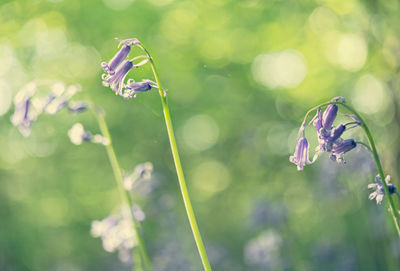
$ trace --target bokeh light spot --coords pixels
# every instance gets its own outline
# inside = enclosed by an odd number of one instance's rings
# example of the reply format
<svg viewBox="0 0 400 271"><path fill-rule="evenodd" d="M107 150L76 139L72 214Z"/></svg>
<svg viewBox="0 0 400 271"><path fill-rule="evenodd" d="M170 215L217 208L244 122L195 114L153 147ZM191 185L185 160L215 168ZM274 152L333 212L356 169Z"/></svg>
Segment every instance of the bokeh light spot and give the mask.
<svg viewBox="0 0 400 271"><path fill-rule="evenodd" d="M191 181L192 181L195 188L199 190L198 199L206 199L214 194L223 190L228 186L231 180L230 174L227 168L221 162L209 160L202 163L196 167L192 175Z"/></svg>
<svg viewBox="0 0 400 271"><path fill-rule="evenodd" d="M356 109L368 114L373 114L381 111L386 103L387 98L387 94L384 86L382 82L373 76L368 74L361 77L356 83L352 97L352 102L356 108Z"/></svg>
<svg viewBox="0 0 400 271"><path fill-rule="evenodd" d="M353 34L345 34L347 35L342 35L338 43L337 50L337 63L345 69L351 71L357 71L363 67L365 63L367 58L368 50L366 42L363 38L357 35Z"/></svg>
<svg viewBox="0 0 400 271"><path fill-rule="evenodd" d="M289 88L295 88L303 81L307 73L307 69L304 57L301 53L295 50L287 50L282 52L257 55L253 62L252 69L254 79L268 88L273 89L280 87Z"/></svg>
<svg viewBox="0 0 400 271"><path fill-rule="evenodd" d="M183 135L184 141L187 146L193 150L200 151L205 150L213 146L217 142L219 133L219 128L217 123L210 117L206 115L196 115L187 120L184 126L183 131Z"/></svg>

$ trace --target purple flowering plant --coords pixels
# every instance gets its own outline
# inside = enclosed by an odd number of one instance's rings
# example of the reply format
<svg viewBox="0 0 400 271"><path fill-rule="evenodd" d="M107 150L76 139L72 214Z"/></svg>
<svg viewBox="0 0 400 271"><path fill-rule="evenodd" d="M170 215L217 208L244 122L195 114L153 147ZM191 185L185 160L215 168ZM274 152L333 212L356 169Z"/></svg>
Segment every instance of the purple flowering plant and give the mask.
<svg viewBox="0 0 400 271"><path fill-rule="evenodd" d="M187 188L179 154L175 137L169 108L167 98L167 93L162 87L156 68L154 61L148 50L143 45L137 38L130 38L132 39L118 40L120 49L108 63L104 62L101 63L104 73L102 77L104 87L110 87L113 92L117 95L127 99L135 98L137 94L150 91L153 88L158 88L162 106L167 131L170 143L171 150L174 162L180 188L186 211L189 222L198 251L205 271L212 271L209 261L196 220ZM134 68L138 68L149 63L155 80L146 79L138 82L131 78L127 79L129 74ZM138 47L143 54L130 58L129 56L133 47ZM147 270L151 270L150 262L142 249L141 254Z"/></svg>
<svg viewBox="0 0 400 271"><path fill-rule="evenodd" d="M370 130L358 112L349 105L348 105L343 97L335 97L329 101L321 104L310 109L306 114L298 132L297 138L297 142L294 154L289 157L289 161L295 164L300 172L305 166L314 163L321 154L325 152L330 154L330 158L334 161L340 164L345 164L344 155L360 145L365 146L372 154L378 172L375 183L369 184L367 188L376 190L369 195L370 200L376 199L377 204L381 204L385 195L389 206L389 212L393 219L397 233L400 238L400 213L394 202L392 195L397 193L396 186L390 182L391 178L389 175L385 177L380 159ZM318 145L312 160L309 159L309 144L305 134L305 127L312 124L315 128L316 134L318 138ZM351 138L347 139L342 138L346 131L356 127L361 127L365 133L368 140L368 144L363 142L357 141ZM349 122L342 124L334 125L339 109L339 105L351 113L351 115L345 113L344 116L349 118ZM316 115L307 123L308 116L316 110ZM326 107L325 111L322 114L322 109Z"/></svg>

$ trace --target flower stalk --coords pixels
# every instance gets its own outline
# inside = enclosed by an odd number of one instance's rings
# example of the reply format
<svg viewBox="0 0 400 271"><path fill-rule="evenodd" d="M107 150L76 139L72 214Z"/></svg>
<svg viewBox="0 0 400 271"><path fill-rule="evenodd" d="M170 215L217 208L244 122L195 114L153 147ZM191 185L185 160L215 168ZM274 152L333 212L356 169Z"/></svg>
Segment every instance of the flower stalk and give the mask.
<svg viewBox="0 0 400 271"><path fill-rule="evenodd" d="M161 100L165 121L167 131L170 143L172 153L177 174L180 188L184 203L186 211L192 231L203 266L205 271L212 271L209 261L202 239L197 223L187 188L178 150L175 137L169 109L168 105L166 92L163 90L153 59L147 50L140 44L138 46L145 52L148 57L155 80L157 84Z"/></svg>
<svg viewBox="0 0 400 271"><path fill-rule="evenodd" d="M152 270L151 265L143 239L140 232L139 224L135 218L132 212L132 203L129 196L128 191L125 190L123 186L123 177L121 168L118 161L113 147L111 138L106 121L105 120L104 113L96 109L93 110L95 115L101 132L103 136L108 139L108 143L109 144L105 145L107 154L112 168L117 185L121 200L123 204L129 207L129 216L132 221L134 230L138 244L140 256L137 256L133 247L132 251L133 255L132 256L135 268L134 270L143 270L141 264L141 259L145 267L145 270L150 271Z"/></svg>

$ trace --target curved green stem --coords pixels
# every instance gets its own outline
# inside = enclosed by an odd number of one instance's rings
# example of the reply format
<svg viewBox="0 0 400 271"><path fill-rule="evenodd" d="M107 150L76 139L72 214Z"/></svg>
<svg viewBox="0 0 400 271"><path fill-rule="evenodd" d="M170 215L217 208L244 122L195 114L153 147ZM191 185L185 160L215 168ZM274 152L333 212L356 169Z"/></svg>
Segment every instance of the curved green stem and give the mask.
<svg viewBox="0 0 400 271"><path fill-rule="evenodd" d="M336 104L341 105L353 114L360 120L362 124L361 126L367 136L370 147L371 153L372 151L374 161L376 165L380 178L381 178L387 200L389 205L389 211L391 214L395 224L396 230L400 238L400 228L399 224L400 218L400 214L398 213L394 203L393 198L389 191L388 187L385 181L385 176L383 170L374 140L370 131L368 127L363 119L357 111L352 108L352 107L341 101L329 101L331 102L324 103L312 108L307 112L305 117L303 123L305 123L309 114L313 111L321 107L326 106L332 104Z"/></svg>
<svg viewBox="0 0 400 271"><path fill-rule="evenodd" d="M197 223L190 199L186 184L178 150L176 142L172 123L169 109L166 96L166 92L162 88L154 63L152 58L148 51L144 47L140 45L139 47L147 54L158 87L162 105L168 135L171 149L177 174L181 192L183 199L186 211L192 231L203 266L206 271L212 271L202 239Z"/></svg>
<svg viewBox="0 0 400 271"><path fill-rule="evenodd" d="M122 171L116 156L112 143L111 137L105 120L104 113L100 112L96 109L93 109L100 129L103 136L109 140L109 144L106 145L106 151L114 174L118 189L123 205L127 205L129 208L129 215L132 222L138 244L139 251L144 263L145 267L147 271L151 271L152 270L150 262L143 239L140 232L139 224L133 215L131 207L132 205L128 192L124 189L123 184L123 178ZM142 270L140 262L134 261L136 266L135 265L135 270ZM133 256L133 260L138 257ZM132 252L134 254L134 248Z"/></svg>

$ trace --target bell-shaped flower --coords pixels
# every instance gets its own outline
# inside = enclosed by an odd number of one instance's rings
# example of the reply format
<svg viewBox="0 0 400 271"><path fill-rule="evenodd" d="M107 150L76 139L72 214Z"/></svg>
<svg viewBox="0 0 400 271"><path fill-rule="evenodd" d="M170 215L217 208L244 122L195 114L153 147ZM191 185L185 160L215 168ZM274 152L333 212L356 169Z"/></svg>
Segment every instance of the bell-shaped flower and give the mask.
<svg viewBox="0 0 400 271"><path fill-rule="evenodd" d="M294 153L293 156L290 156L289 161L297 165L297 169L300 170L298 171L303 170L304 166L312 163L309 159L309 144L306 138L303 136L302 138L301 136L297 142L296 148Z"/></svg>
<svg viewBox="0 0 400 271"><path fill-rule="evenodd" d="M109 74L103 74L102 78L103 80L103 85L107 87L110 87L117 94L122 95L122 90L124 86L124 81L127 74L134 66L132 62L128 60L126 60L117 71L113 75Z"/></svg>

